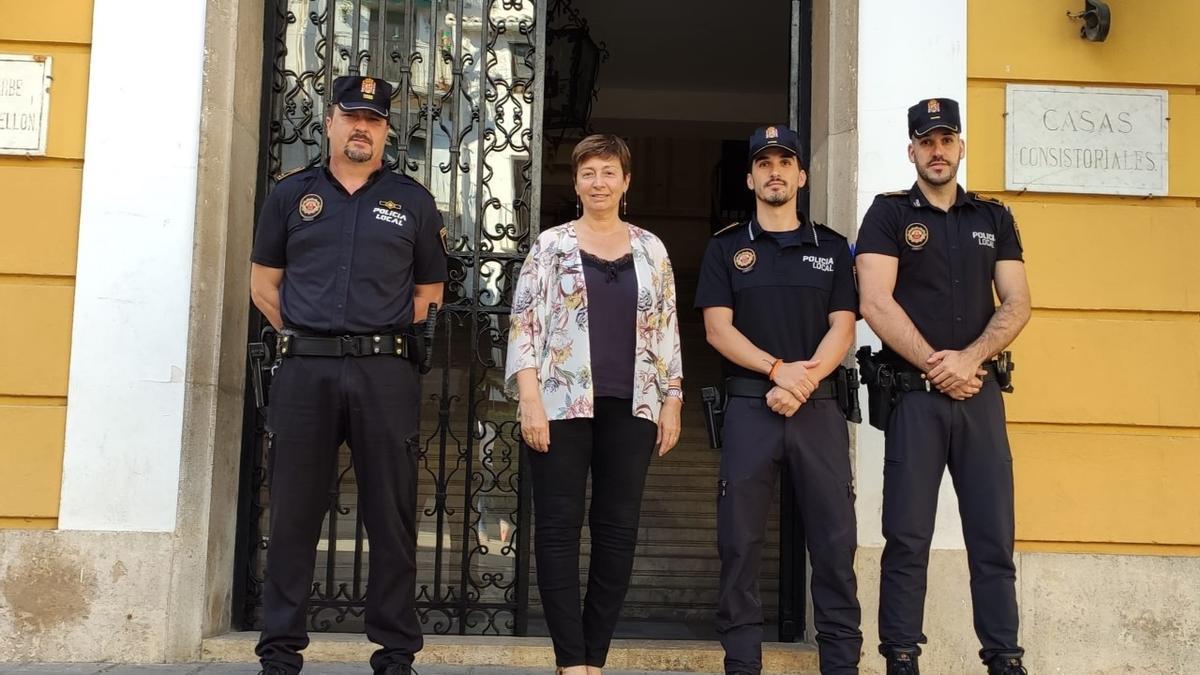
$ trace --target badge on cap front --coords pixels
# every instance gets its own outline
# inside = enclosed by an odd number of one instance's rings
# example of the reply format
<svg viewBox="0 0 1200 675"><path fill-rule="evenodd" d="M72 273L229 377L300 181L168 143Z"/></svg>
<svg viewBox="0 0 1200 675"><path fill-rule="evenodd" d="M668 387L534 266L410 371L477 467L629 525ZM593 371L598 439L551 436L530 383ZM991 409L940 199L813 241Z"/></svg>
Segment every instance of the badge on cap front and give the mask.
<svg viewBox="0 0 1200 675"><path fill-rule="evenodd" d="M766 139L778 139L778 132L777 128L773 126L770 126L765 129L764 135Z"/></svg>
<svg viewBox="0 0 1200 675"><path fill-rule="evenodd" d="M930 99L927 103L927 114L933 114L940 113L940 103L938 99Z"/></svg>
<svg viewBox="0 0 1200 675"><path fill-rule="evenodd" d="M924 224L918 223L912 223L906 227L904 238L906 242L912 250L917 251L921 250L926 244L929 238L929 230Z"/></svg>
<svg viewBox="0 0 1200 675"><path fill-rule="evenodd" d="M733 263L736 268L743 273L751 271L755 264L756 260L756 254L754 250L750 248L744 248L737 251L733 257Z"/></svg>
<svg viewBox="0 0 1200 675"><path fill-rule="evenodd" d="M323 208L323 201L321 197L314 193L308 193L300 201L298 211L303 221L310 221L320 214Z"/></svg>
<svg viewBox="0 0 1200 675"><path fill-rule="evenodd" d="M361 91L362 98L368 100L372 100L376 90L376 84L374 79L368 77L362 80Z"/></svg>

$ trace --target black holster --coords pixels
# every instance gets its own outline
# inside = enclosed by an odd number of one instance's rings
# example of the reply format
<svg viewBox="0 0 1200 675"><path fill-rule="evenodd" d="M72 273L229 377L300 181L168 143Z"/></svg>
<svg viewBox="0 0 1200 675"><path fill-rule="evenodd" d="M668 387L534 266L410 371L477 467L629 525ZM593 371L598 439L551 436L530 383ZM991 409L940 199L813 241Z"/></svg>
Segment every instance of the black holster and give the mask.
<svg viewBox="0 0 1200 675"><path fill-rule="evenodd" d="M722 446L722 438L725 410L727 400L721 388L716 386L706 386L701 389L701 397L704 403L704 416L706 429L708 433L711 448L719 450Z"/></svg>
<svg viewBox="0 0 1200 675"><path fill-rule="evenodd" d="M835 377L837 403L848 421L852 423L861 423L862 419L858 393L859 385L859 374L856 368L838 368Z"/></svg>
<svg viewBox="0 0 1200 675"><path fill-rule="evenodd" d="M868 398L869 419L871 426L886 432L891 414L899 400L900 392L896 385L894 368L889 364L877 359L869 346L863 346L855 353L861 375L861 382L867 386Z"/></svg>
<svg viewBox="0 0 1200 675"><path fill-rule="evenodd" d="M1012 359L1012 352L1007 350L1000 353L994 361L996 380L1002 391L1006 393L1012 393L1014 389L1012 381L1012 371L1015 370L1015 365Z"/></svg>
<svg viewBox="0 0 1200 675"><path fill-rule="evenodd" d="M267 398L267 390L264 384L263 373L271 368L275 360L274 348L276 344L274 328L267 324L260 331L259 341L248 343L248 355L250 366L250 374L256 409L265 414L268 403Z"/></svg>

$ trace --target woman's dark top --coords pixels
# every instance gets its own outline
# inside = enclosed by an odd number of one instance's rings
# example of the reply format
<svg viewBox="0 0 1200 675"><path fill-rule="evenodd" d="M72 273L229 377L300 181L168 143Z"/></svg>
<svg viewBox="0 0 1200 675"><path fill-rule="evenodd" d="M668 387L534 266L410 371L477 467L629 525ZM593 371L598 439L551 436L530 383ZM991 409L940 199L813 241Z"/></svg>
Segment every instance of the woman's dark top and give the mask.
<svg viewBox="0 0 1200 675"><path fill-rule="evenodd" d="M588 327L592 373L595 397L607 396L628 399L633 398L637 299L638 287L632 252L614 261L608 261L581 250L588 304Z"/></svg>

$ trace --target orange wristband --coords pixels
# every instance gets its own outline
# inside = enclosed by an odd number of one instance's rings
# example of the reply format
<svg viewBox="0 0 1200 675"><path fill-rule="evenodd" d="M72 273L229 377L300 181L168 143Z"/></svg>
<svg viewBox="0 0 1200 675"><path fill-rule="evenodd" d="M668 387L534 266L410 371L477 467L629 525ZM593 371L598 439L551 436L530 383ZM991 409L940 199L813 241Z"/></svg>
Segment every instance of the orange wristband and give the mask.
<svg viewBox="0 0 1200 675"><path fill-rule="evenodd" d="M768 373L768 377L769 381L774 382L774 377L775 373L779 366L783 364L782 359L776 359Z"/></svg>

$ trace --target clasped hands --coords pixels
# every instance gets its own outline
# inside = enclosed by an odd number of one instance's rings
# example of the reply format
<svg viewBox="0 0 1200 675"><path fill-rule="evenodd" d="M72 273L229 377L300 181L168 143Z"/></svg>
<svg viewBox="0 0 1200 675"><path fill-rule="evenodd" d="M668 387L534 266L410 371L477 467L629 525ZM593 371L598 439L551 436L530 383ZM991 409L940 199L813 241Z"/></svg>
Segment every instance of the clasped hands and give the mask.
<svg viewBox="0 0 1200 675"><path fill-rule="evenodd" d="M930 367L925 376L941 393L955 400L965 400L977 394L982 389L983 379L987 371L981 367L982 360L964 350L940 350L930 355L925 363Z"/></svg>
<svg viewBox="0 0 1200 675"><path fill-rule="evenodd" d="M775 369L773 381L775 385L766 395L765 399L768 406L773 412L788 417L794 415L820 384L811 371L820 363L819 359L782 363Z"/></svg>

